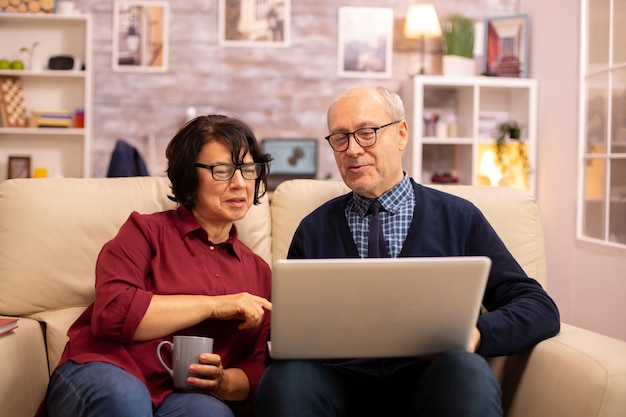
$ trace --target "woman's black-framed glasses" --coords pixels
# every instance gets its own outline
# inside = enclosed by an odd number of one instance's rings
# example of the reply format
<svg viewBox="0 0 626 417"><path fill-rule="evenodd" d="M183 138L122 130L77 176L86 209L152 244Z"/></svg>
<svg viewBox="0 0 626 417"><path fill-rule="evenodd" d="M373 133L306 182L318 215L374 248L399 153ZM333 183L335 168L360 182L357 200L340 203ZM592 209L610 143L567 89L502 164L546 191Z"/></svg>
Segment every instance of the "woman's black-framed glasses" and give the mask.
<svg viewBox="0 0 626 417"><path fill-rule="evenodd" d="M211 171L213 179L217 181L229 181L234 175L237 169L240 171L244 179L249 180L255 180L259 178L262 172L263 164L261 163L250 163L237 165L227 164L220 164L208 165L199 163L195 163L195 167L207 169Z"/></svg>
<svg viewBox="0 0 626 417"><path fill-rule="evenodd" d="M353 136L356 142L362 147L369 147L374 145L377 140L377 131L383 128L400 122L402 120L397 120L378 127L368 127L360 128L352 132L338 133L331 134L325 137L334 151L338 152L342 152L348 149L350 136Z"/></svg>

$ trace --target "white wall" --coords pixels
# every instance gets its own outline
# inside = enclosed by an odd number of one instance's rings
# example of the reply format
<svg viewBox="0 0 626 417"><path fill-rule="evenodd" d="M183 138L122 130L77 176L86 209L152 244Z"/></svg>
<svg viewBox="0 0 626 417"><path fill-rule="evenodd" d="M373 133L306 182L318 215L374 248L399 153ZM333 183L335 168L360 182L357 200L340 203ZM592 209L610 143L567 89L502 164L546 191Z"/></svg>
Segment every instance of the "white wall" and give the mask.
<svg viewBox="0 0 626 417"><path fill-rule="evenodd" d="M625 340L626 336L626 250L612 249L577 241L575 236L577 181L578 104L580 9L579 0L520 0L519 11L530 15L530 75L539 80L538 172L538 200L544 224L546 238L549 282L547 288L559 306L563 321Z"/></svg>

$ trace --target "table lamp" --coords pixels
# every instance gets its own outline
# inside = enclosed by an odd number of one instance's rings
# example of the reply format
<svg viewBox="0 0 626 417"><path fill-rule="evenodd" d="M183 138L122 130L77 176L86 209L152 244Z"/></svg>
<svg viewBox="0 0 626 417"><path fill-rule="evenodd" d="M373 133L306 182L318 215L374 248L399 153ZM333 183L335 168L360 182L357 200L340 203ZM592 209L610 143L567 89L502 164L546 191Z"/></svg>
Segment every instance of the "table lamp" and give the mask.
<svg viewBox="0 0 626 417"><path fill-rule="evenodd" d="M421 67L419 73L424 75L425 57L425 39L438 37L442 35L440 23L435 9L432 4L410 4L407 10L405 21L404 34L405 38L412 39L421 39Z"/></svg>

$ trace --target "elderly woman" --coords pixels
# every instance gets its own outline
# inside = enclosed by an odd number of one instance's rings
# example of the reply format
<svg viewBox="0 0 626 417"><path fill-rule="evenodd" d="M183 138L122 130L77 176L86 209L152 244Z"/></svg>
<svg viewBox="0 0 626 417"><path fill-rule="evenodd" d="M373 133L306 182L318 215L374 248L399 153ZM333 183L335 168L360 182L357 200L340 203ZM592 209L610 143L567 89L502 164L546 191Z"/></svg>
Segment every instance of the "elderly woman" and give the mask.
<svg viewBox="0 0 626 417"><path fill-rule="evenodd" d="M173 137L166 150L168 164L167 173L172 185L172 198L180 204L175 210L146 214L132 213L114 238L103 246L96 265L95 300L68 330L69 340L60 363L51 378L46 399L39 412L53 417L60 416L237 416L251 413L255 389L265 366L267 337L269 332L270 267L239 240L234 222L244 217L253 203L257 205L265 190L270 156L263 153L251 129L241 121L227 116L210 115L198 117L188 123ZM199 364L189 365L193 376L186 381L198 390L181 392L175 389L172 379L157 359L156 346L163 340L171 341L175 335L198 335L214 338L214 350L200 355Z"/></svg>

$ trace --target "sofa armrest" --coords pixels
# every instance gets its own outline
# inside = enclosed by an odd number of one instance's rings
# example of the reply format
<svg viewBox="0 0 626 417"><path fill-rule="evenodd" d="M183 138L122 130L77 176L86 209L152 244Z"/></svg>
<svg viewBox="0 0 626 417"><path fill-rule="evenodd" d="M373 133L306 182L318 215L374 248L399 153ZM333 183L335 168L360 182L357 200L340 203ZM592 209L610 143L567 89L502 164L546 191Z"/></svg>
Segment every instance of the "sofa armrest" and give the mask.
<svg viewBox="0 0 626 417"><path fill-rule="evenodd" d="M520 355L512 360L518 364L512 367L506 366L503 379L503 401L507 417L538 417L542 416L559 417L623 417L626 410L626 342L615 339L563 323L560 334L540 343L527 355Z"/></svg>
<svg viewBox="0 0 626 417"><path fill-rule="evenodd" d="M18 328L6 334L0 336L0 402L2 415L10 415L14 417L32 417L35 413L44 397L49 378L44 338L40 324L35 320L27 318L19 318Z"/></svg>

